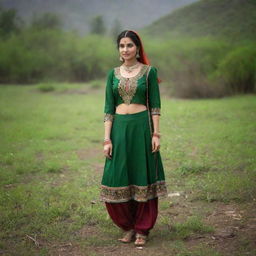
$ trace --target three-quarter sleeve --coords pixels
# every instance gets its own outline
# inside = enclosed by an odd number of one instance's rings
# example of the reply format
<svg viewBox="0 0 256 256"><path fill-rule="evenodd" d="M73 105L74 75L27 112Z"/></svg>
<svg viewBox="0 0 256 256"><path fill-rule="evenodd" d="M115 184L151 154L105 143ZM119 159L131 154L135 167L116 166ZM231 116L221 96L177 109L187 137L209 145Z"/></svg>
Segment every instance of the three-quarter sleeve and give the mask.
<svg viewBox="0 0 256 256"><path fill-rule="evenodd" d="M113 69L109 71L107 76L107 80L105 92L105 98L104 115L104 122L109 120L112 121L113 121L114 116L115 112L115 107L113 91L112 86L113 78L113 74L114 70Z"/></svg>
<svg viewBox="0 0 256 256"><path fill-rule="evenodd" d="M151 66L151 68L149 72L148 78L149 96L148 94L149 102L149 107L152 115L160 115L161 105L161 103L160 94L158 81L157 70L155 67Z"/></svg>

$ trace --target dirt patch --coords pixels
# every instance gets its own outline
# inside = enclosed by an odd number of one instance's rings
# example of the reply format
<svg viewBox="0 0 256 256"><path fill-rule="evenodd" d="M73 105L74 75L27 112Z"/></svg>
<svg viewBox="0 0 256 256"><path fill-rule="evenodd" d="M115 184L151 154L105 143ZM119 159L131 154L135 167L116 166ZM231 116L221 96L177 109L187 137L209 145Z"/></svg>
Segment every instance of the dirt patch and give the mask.
<svg viewBox="0 0 256 256"><path fill-rule="evenodd" d="M81 252L79 245L74 244L70 243L64 243L66 244L61 244L54 246L52 246L51 251L49 255L52 256L57 256L55 255L62 256L86 256L90 254L86 254L83 252Z"/></svg>
<svg viewBox="0 0 256 256"><path fill-rule="evenodd" d="M88 89L90 88L81 88L79 89L67 89L60 91L56 91L55 94L88 94L90 90Z"/></svg>
<svg viewBox="0 0 256 256"><path fill-rule="evenodd" d="M226 256L243 255L255 255L256 249L256 210L255 203L228 203L216 202L210 203L199 201L188 202L185 198L180 197L179 202L173 203L173 206L164 213L169 215L173 220L173 222L186 220L190 215L198 215L202 217L202 221L207 225L214 227L214 233L198 234L194 234L184 241L187 248L192 249L200 245L204 245L205 247L212 248L217 251Z"/></svg>
<svg viewBox="0 0 256 256"><path fill-rule="evenodd" d="M62 95L65 94L88 94L95 93L102 90L102 88L100 87L87 86L83 88L75 88L59 90L54 91L54 94Z"/></svg>
<svg viewBox="0 0 256 256"><path fill-rule="evenodd" d="M103 158L103 153L99 148L95 147L96 148L88 148L90 149L83 148L76 151L76 153L79 159L82 160L92 159L98 157L102 156Z"/></svg>
<svg viewBox="0 0 256 256"><path fill-rule="evenodd" d="M37 160L41 162L42 160L43 162L45 158L43 153L41 152L37 152L35 155Z"/></svg>
<svg viewBox="0 0 256 256"><path fill-rule="evenodd" d="M92 167L98 175L102 174L103 172L104 167L104 163L94 163L93 162Z"/></svg>
<svg viewBox="0 0 256 256"><path fill-rule="evenodd" d="M217 203L212 214L208 216L207 220L215 229L215 233L211 237L211 244L225 255L240 255L236 253L241 252L240 256L241 255L255 255L256 249L256 208L254 203L238 204L233 203L231 204Z"/></svg>

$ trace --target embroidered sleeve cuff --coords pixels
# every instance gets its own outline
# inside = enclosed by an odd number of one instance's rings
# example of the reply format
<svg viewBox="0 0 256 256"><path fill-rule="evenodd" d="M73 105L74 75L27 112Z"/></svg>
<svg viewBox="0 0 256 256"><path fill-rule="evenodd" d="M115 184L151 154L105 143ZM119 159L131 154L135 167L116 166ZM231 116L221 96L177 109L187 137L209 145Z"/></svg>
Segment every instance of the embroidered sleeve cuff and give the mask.
<svg viewBox="0 0 256 256"><path fill-rule="evenodd" d="M114 117L114 115L106 113L104 115L104 122L107 121L113 121Z"/></svg>
<svg viewBox="0 0 256 256"><path fill-rule="evenodd" d="M160 110L162 109L158 108L151 108L151 114L154 115L161 115Z"/></svg>

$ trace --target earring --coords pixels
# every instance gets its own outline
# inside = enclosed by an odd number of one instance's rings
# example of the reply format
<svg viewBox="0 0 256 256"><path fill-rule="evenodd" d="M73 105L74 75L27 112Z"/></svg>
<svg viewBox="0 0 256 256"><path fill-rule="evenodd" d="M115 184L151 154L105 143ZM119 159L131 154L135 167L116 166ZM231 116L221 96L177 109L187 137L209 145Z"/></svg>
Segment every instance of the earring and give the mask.
<svg viewBox="0 0 256 256"><path fill-rule="evenodd" d="M136 58L140 58L139 51L137 51L136 56Z"/></svg>
<svg viewBox="0 0 256 256"><path fill-rule="evenodd" d="M120 55L119 59L122 63L124 60Z"/></svg>

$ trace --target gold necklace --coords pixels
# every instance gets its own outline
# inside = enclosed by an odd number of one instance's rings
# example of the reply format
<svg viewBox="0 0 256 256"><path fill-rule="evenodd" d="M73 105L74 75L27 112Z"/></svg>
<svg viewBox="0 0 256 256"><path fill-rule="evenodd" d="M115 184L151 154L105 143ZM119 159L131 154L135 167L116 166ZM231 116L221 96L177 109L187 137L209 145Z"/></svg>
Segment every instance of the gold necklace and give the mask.
<svg viewBox="0 0 256 256"><path fill-rule="evenodd" d="M135 65L131 66L127 66L124 64L122 65L125 71L129 73L130 73L139 66L139 62L138 61Z"/></svg>

